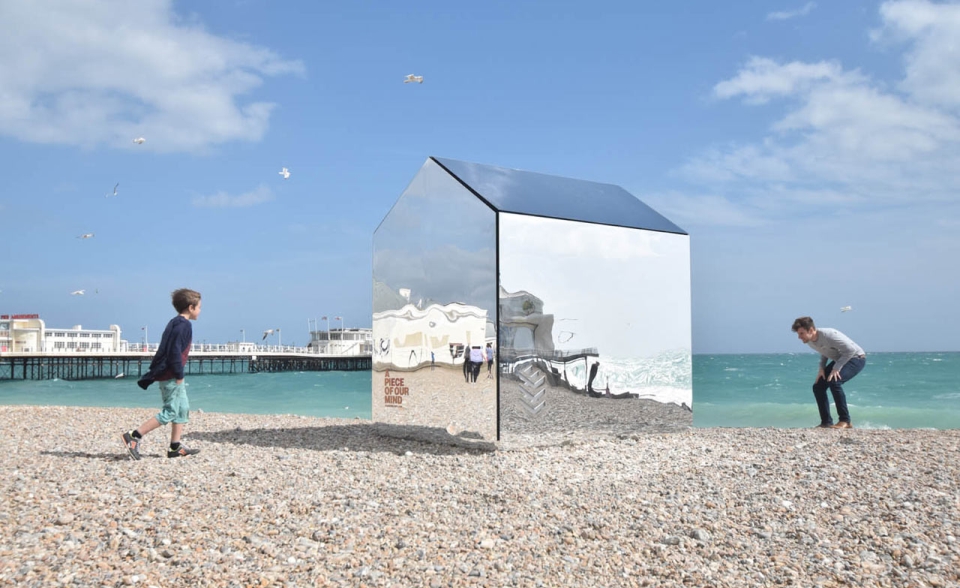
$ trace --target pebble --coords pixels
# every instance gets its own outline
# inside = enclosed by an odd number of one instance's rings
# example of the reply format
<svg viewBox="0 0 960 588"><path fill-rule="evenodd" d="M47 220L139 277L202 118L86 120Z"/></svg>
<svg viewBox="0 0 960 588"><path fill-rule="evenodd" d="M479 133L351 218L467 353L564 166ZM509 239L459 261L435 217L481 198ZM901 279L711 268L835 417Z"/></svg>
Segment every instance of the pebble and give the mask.
<svg viewBox="0 0 960 588"><path fill-rule="evenodd" d="M206 413L186 427L184 438L201 454L174 462L163 457L167 431L159 430L145 437L142 461L130 461L116 434L151 416L148 410L0 405L0 585L145 586L206 585L226 586L569 585L711 586L758 585L845 586L851 585L960 586L960 465L957 458L960 431L896 430L823 430L644 428L638 432L544 431L504 438L493 451L381 437L367 420Z"/></svg>
<svg viewBox="0 0 960 588"><path fill-rule="evenodd" d="M710 540L710 534L706 531L702 529L696 529L691 532L691 537L699 541L706 542Z"/></svg>

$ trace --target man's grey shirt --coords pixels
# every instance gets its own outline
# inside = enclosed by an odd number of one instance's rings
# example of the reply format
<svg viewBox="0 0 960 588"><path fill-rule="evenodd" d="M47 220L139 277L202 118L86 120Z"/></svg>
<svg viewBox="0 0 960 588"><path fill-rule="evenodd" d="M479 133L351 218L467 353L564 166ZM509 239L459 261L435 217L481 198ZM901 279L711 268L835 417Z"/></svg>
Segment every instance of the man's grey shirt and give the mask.
<svg viewBox="0 0 960 588"><path fill-rule="evenodd" d="M865 354L862 348L848 337L836 329L828 328L818 328L816 341L811 340L806 344L821 354L820 367L824 367L829 359L834 360L835 364L833 370L839 372L848 361L854 357Z"/></svg>

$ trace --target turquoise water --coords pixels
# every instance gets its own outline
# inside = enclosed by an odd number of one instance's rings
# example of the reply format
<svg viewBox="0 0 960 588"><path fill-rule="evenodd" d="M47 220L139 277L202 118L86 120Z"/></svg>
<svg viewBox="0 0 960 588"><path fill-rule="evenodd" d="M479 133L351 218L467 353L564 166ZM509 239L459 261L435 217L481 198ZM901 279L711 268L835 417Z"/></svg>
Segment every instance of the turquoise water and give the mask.
<svg viewBox="0 0 960 588"><path fill-rule="evenodd" d="M693 357L694 424L699 427L810 427L820 422L811 389L817 366L817 357L809 353L800 354L738 355L697 355ZM868 356L866 369L845 386L854 426L865 428L960 428L960 353L875 353ZM230 375L188 376L191 409L212 412L264 414L294 414L310 416L371 419L371 376L370 372L292 372ZM0 404L136 407L155 410L159 407L159 391L155 386L146 392L137 387L133 378L117 380L59 381L0 381Z"/></svg>
<svg viewBox="0 0 960 588"><path fill-rule="evenodd" d="M811 386L817 373L818 357L811 353L798 354L742 355L696 355L693 362L694 398L694 424L699 427L811 427L820 422ZM960 352L946 353L869 353L865 369L844 386L853 424L861 428L922 428L951 429L960 428ZM836 419L836 408L831 406L832 416Z"/></svg>
<svg viewBox="0 0 960 588"><path fill-rule="evenodd" d="M191 411L261 414L294 414L308 416L371 419L371 373L361 372L297 372L188 376L186 380ZM160 409L160 393L157 384L144 391L137 386L135 377L119 379L72 381L56 380L24 380L0 382L0 404L126 407Z"/></svg>

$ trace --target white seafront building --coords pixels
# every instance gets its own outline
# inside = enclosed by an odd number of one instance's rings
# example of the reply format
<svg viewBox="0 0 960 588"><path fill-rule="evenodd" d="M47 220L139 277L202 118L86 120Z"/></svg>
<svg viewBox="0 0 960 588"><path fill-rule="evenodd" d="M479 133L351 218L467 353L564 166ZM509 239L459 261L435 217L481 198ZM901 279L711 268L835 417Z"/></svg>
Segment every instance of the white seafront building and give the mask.
<svg viewBox="0 0 960 588"><path fill-rule="evenodd" d="M43 320L36 314L1 314L0 319L0 352L23 353L72 353L79 352L102 353L114 353L127 351L127 342L121 339L121 328L117 325L110 325L108 329L83 329L81 325L76 325L70 328L47 328Z"/></svg>
<svg viewBox="0 0 960 588"><path fill-rule="evenodd" d="M340 329L318 330L310 332L311 339L307 346L308 353L312 353L345 356L371 355L373 350L372 328L342 328Z"/></svg>

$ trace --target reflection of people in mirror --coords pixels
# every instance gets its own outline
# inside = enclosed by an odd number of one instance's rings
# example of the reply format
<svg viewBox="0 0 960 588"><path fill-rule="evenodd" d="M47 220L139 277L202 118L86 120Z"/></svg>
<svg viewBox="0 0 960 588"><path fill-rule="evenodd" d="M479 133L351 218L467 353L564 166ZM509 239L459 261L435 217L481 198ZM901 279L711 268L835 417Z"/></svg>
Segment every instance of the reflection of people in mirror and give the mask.
<svg viewBox="0 0 960 588"><path fill-rule="evenodd" d="M470 382L470 379L472 371L469 352L466 347L464 347L463 354L464 359L463 368L463 372L466 382Z"/></svg>
<svg viewBox="0 0 960 588"><path fill-rule="evenodd" d="M588 393L592 394L596 393L592 386L592 384L597 375L599 367L599 360L591 366L588 380L587 385L587 389Z"/></svg>
<svg viewBox="0 0 960 588"><path fill-rule="evenodd" d="M487 377L490 378L492 377L493 353L493 349L491 344L487 343L486 347L485 352L487 367Z"/></svg>
<svg viewBox="0 0 960 588"><path fill-rule="evenodd" d="M480 369L484 362L484 357L482 348L479 346L473 346L470 350L471 374L472 382L476 383Z"/></svg>

